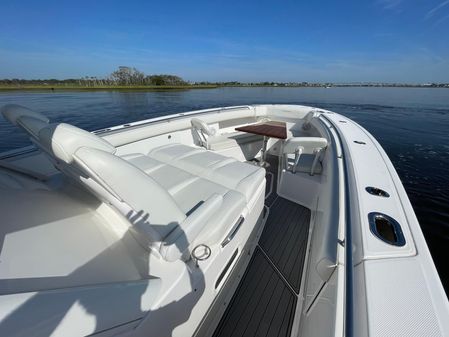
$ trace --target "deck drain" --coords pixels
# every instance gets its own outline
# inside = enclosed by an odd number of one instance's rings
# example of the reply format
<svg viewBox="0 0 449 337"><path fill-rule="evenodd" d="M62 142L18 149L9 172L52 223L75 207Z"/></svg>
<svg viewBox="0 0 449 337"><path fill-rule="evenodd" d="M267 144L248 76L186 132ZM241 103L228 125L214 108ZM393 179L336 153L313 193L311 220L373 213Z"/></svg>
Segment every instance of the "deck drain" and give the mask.
<svg viewBox="0 0 449 337"><path fill-rule="evenodd" d="M366 143L362 141L354 141L354 143L364 145L366 145Z"/></svg>

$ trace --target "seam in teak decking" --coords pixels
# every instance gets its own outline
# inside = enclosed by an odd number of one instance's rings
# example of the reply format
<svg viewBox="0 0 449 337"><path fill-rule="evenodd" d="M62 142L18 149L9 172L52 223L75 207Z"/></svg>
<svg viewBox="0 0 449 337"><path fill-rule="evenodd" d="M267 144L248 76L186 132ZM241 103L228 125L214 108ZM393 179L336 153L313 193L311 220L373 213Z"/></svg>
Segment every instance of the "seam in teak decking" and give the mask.
<svg viewBox="0 0 449 337"><path fill-rule="evenodd" d="M305 258L311 213L309 209L277 196L275 190L266 198L266 203L271 209L263 233L249 265L231 301L214 334L215 337L223 337L264 336L269 337L290 335L299 291Z"/></svg>

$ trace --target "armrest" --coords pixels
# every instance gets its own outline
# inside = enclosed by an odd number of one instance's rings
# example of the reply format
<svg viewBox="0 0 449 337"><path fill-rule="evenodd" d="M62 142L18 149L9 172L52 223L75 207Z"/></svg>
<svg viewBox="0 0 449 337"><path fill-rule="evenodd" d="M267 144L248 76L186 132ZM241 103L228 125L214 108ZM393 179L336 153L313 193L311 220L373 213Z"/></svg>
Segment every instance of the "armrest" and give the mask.
<svg viewBox="0 0 449 337"><path fill-rule="evenodd" d="M181 258L203 229L213 215L218 212L223 202L223 197L217 194L213 194L190 215L165 238L160 248L161 255L168 261L174 261Z"/></svg>

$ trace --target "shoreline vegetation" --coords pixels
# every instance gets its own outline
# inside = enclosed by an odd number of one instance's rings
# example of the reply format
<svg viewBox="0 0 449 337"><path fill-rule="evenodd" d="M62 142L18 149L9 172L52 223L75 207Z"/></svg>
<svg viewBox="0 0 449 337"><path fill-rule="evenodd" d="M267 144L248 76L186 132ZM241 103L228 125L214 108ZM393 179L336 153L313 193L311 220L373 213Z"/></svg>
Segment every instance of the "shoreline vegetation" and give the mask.
<svg viewBox="0 0 449 337"><path fill-rule="evenodd" d="M76 79L36 79L32 80L24 79L0 79L0 91L32 91L34 90L41 91L139 91L176 90L205 89L211 89L223 87L304 87L321 88L344 87L378 87L423 88L449 88L449 83L429 83L419 84L360 82L348 83L290 82L240 82L236 81L222 82L189 82L176 75L146 75L135 68L125 66L121 66L107 77L101 78L87 76Z"/></svg>

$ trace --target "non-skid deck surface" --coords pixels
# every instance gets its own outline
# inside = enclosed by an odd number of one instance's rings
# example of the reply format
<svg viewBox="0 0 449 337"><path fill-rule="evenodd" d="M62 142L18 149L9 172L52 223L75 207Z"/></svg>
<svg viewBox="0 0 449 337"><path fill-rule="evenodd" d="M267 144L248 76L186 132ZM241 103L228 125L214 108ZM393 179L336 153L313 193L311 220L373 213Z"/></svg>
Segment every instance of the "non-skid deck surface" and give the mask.
<svg viewBox="0 0 449 337"><path fill-rule="evenodd" d="M227 336L231 337L250 336L288 336L292 325L297 298L285 284L274 269L267 260L259 248L257 248L252 259L251 263L234 296L214 335L215 336Z"/></svg>
<svg viewBox="0 0 449 337"><path fill-rule="evenodd" d="M310 219L310 210L280 197L275 195L263 233L249 266L214 334L215 337L280 336L289 336L291 331L305 258Z"/></svg>
<svg viewBox="0 0 449 337"><path fill-rule="evenodd" d="M302 273L302 269L297 266L303 266L306 251L310 217L310 210L292 202L282 198L277 198L274 203L270 208L270 213L261 238L259 242L260 246L295 291L298 294L299 292Z"/></svg>

